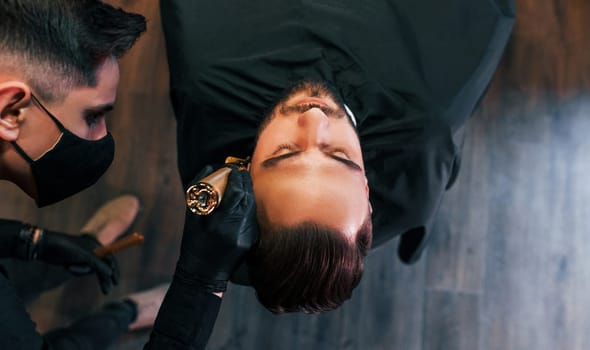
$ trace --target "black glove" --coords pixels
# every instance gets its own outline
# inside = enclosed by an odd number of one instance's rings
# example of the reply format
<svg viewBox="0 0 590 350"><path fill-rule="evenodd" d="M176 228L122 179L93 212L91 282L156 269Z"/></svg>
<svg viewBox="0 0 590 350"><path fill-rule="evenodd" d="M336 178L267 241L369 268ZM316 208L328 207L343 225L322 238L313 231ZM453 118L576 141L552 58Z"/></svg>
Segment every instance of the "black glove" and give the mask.
<svg viewBox="0 0 590 350"><path fill-rule="evenodd" d="M220 204L212 213L206 216L200 216L191 212L187 209L185 216L185 222L180 256L175 273L175 277L182 280L186 283L198 285L211 292L221 292L225 290L228 281L232 273L242 260L258 238L258 228L256 220L256 211L250 175L247 171L233 169L229 175L226 189ZM212 172L212 168L208 166L194 179L193 184Z"/></svg>
<svg viewBox="0 0 590 350"><path fill-rule="evenodd" d="M94 255L93 250L101 244L89 235L74 236L45 230L14 220L0 220L0 258L14 258L26 260L40 260L50 264L64 266L74 273L79 274L86 274L95 271L98 277L102 291L107 294L112 285L118 283L119 273L115 258L111 256L101 259Z"/></svg>
<svg viewBox="0 0 590 350"><path fill-rule="evenodd" d="M85 275L93 272L96 273L101 289L104 294L108 294L113 285L117 285L119 278L119 271L114 256L109 256L102 258L97 257L92 251L101 245L95 238L87 234L77 236L48 231L45 230L34 247L33 258L54 265L58 265L66 267L72 273L78 275Z"/></svg>

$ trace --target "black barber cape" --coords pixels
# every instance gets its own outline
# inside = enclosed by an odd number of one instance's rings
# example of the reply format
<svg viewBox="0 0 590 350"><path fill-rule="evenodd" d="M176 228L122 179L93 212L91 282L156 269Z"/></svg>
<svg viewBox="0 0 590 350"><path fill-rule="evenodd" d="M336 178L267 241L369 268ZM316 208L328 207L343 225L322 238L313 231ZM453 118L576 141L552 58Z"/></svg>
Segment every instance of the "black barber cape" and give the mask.
<svg viewBox="0 0 590 350"><path fill-rule="evenodd" d="M178 124L179 169L185 187L205 164L221 164L227 155L251 156L255 134L263 116L286 88L303 79L324 80L334 85L357 119L373 209L374 247L398 235L403 235L398 253L404 262L414 262L422 250L444 192L454 182L460 161L461 127L469 117L490 81L510 34L514 19L514 5L512 0L309 0L189 1L167 0L162 7L171 75L171 93Z"/></svg>

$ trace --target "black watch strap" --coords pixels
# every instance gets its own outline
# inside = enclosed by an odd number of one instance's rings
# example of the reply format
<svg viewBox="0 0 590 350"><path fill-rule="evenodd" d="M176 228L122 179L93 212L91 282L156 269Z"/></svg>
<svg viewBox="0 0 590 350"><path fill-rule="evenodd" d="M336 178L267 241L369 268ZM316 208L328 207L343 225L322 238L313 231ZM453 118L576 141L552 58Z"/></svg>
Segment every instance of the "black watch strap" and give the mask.
<svg viewBox="0 0 590 350"><path fill-rule="evenodd" d="M18 257L25 260L35 260L37 257L37 249L38 243L41 239L43 235L43 230L37 227L28 224L24 224L21 229L18 236L18 243L16 249Z"/></svg>

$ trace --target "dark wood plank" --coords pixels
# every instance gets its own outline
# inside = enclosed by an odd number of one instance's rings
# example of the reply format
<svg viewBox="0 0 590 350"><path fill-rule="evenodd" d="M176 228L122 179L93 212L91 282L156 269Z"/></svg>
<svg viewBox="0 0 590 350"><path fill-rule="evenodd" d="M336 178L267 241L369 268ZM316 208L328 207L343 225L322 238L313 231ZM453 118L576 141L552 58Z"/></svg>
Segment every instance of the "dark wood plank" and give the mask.
<svg viewBox="0 0 590 350"><path fill-rule="evenodd" d="M427 284L428 288L437 290L454 291L465 293L481 293L484 276L485 264L485 239L487 231L487 224L489 220L490 191L488 186L489 178L493 176L493 171L486 156L487 148L485 142L487 130L477 120L482 114L477 112L466 126L464 150L462 158L461 171L456 184L445 194L433 231L431 241L426 259L428 267Z"/></svg>
<svg viewBox="0 0 590 350"><path fill-rule="evenodd" d="M590 295L581 291L587 288L590 275L590 263L584 257L583 247L587 246L586 226L590 209L590 199L587 182L590 169L587 158L590 147L587 135L590 125L588 121L588 107L580 108L578 99L567 101L550 97L543 102L532 106L508 105L502 117L506 126L513 117L525 116L520 132L529 137L518 137L507 127L491 130L491 137L497 146L491 157L496 173L491 184L497 205L490 207L491 216L495 218L488 228L484 309L489 323L485 337L486 349L526 348L545 349L584 349L590 338L583 329L590 319L584 310L590 303ZM526 128L531 123L548 125L546 129ZM529 135L539 131L543 134Z"/></svg>
<svg viewBox="0 0 590 350"><path fill-rule="evenodd" d="M427 316L425 320L424 333L423 339L424 343L423 350L469 350L478 349L479 345L479 320L480 316L479 307L479 295L452 292L428 291L425 312Z"/></svg>

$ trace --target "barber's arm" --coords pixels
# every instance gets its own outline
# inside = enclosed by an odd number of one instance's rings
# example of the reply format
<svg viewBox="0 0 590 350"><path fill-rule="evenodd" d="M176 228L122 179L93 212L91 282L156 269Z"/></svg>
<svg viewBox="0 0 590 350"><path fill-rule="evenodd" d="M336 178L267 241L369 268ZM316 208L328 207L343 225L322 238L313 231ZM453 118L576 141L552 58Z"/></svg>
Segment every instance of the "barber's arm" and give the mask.
<svg viewBox="0 0 590 350"><path fill-rule="evenodd" d="M91 236L86 234L77 236L47 230L14 220L0 220L0 258L14 258L24 260L38 260L49 264L63 266L73 273L78 274L96 273L102 292L107 294L114 285L118 284L119 272L115 258L111 256L100 258L94 255L94 249L100 246L99 242Z"/></svg>
<svg viewBox="0 0 590 350"><path fill-rule="evenodd" d="M229 175L227 186L220 206L207 216L199 216L187 210L180 255L172 282L161 307L149 340L144 349L204 349L211 334L221 303L221 294L225 291L229 278L259 236L255 215L255 205L250 177L247 171L233 170ZM213 171L208 166L193 182L197 181Z"/></svg>

